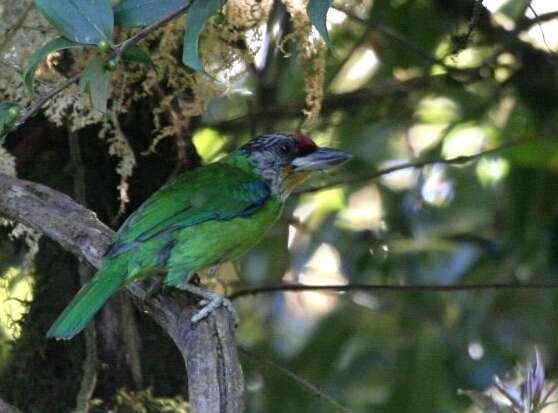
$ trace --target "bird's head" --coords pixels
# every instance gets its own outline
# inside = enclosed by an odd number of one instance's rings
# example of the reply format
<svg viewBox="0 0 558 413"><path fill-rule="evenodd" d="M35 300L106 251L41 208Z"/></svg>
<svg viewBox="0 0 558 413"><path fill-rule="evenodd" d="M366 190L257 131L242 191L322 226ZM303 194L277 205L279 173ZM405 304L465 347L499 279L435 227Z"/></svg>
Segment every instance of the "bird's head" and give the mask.
<svg viewBox="0 0 558 413"><path fill-rule="evenodd" d="M351 155L337 149L318 147L308 135L301 132L295 132L294 134L284 133L275 133L263 135L254 138L248 143L240 148L254 163L258 172L269 185L273 194L284 200L291 192L295 186L307 179L312 172L325 170L344 163L351 159Z"/></svg>

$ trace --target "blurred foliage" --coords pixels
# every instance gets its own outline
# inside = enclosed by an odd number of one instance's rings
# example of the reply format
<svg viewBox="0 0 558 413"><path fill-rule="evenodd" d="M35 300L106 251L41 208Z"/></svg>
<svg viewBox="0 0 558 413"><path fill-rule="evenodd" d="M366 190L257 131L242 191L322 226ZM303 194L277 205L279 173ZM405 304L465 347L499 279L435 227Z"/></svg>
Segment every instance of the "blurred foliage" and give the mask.
<svg viewBox="0 0 558 413"><path fill-rule="evenodd" d="M550 1L486 0L481 5L471 0L371 0L334 2L327 19L332 47L325 60L325 89L321 118L306 125L319 143L335 146L354 154L356 159L333 176L319 176L306 187L348 181L332 189L291 196L283 217L260 244L236 265L240 280L230 290L286 280L320 284L353 283L404 285L496 283L554 283L558 272L558 99L558 31L557 6ZM472 402L457 389L483 390L491 385L493 376L509 370L519 361L527 361L535 344L539 349L549 378L558 376L558 344L555 325L558 291L549 288L433 292L378 291L279 293L242 296L234 301L242 319L237 339L245 347L298 374L354 412L473 412ZM256 133L295 129L303 119L305 74L291 35L294 26L283 16L274 34L283 51L273 48L257 63L249 63L221 97L211 99L201 117L196 109L185 123L152 118L154 113L177 106L161 96L173 96L181 104L191 100L190 88L179 89L171 82L151 87L158 92L128 102L118 110L119 125L138 161L127 183L130 212L174 172L190 167L192 140L203 161L213 161ZM21 322L22 335L14 341L0 336L0 395L26 411L59 412L72 407L81 374L82 339L63 344L45 341L44 332L77 287L75 264L59 259L55 247L41 248L35 268L33 301ZM178 396L184 389L180 356L149 318L137 313L142 341L143 389L113 381L104 362L96 396L122 412L164 411L163 406L142 411L130 406L147 405L144 398ZM67 131L42 117L6 137L5 148L16 157L18 175L71 193L71 171L68 167ZM244 356L248 412L332 412L336 409L273 368ZM119 178L115 172L117 161L107 153L111 143L95 139L102 127L95 122L76 130L82 140L89 205L106 223L122 222L123 216L117 216ZM366 179L380 168L421 159L448 159L491 149L518 139L533 140L458 166L440 164L394 173L377 180ZM1 236L0 258L16 267L18 251ZM145 152L165 127L172 130L154 152ZM155 51L155 39L146 50ZM274 8L270 16L282 16ZM0 262L1 274L8 264Z"/></svg>
<svg viewBox="0 0 558 413"><path fill-rule="evenodd" d="M114 408L114 413L189 413L190 411L188 404L179 398L157 398L153 396L151 388L146 390L135 392L127 392L123 390L119 391L116 397L116 402Z"/></svg>

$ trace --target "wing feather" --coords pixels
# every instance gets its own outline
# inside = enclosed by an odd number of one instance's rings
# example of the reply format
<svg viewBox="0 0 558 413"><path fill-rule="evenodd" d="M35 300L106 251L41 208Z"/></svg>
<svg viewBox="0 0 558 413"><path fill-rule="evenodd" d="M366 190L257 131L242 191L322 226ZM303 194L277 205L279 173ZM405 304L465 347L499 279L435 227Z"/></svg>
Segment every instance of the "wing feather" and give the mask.
<svg viewBox="0 0 558 413"><path fill-rule="evenodd" d="M118 232L115 240L107 252L106 257L113 257L135 249L144 242L167 235L171 232L212 220L228 220L241 216L250 216L263 206L270 196L270 190L267 184L256 176L230 164L222 163L215 163L202 168L183 174L163 187L155 193L127 219Z"/></svg>

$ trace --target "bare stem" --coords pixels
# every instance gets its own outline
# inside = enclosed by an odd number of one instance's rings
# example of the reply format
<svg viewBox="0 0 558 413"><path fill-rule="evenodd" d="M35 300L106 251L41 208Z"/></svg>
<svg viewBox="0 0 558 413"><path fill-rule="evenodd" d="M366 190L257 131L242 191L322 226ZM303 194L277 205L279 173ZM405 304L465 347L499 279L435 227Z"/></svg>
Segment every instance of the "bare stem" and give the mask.
<svg viewBox="0 0 558 413"><path fill-rule="evenodd" d="M125 41L117 48L113 51L112 58L119 56L128 48L136 44L143 39L150 33L159 28L180 15L186 12L191 6L192 2L190 2L183 5L159 20L147 26Z"/></svg>
<svg viewBox="0 0 558 413"><path fill-rule="evenodd" d="M242 353L256 361L260 367L268 367L276 370L297 384L308 393L318 398L328 404L337 411L343 413L351 413L353 412L341 404L331 396L316 386L297 374L265 357L258 355L244 347L239 346L239 348Z"/></svg>
<svg viewBox="0 0 558 413"><path fill-rule="evenodd" d="M14 130L29 120L33 116L38 113L41 108L51 99L60 93L71 85L79 80L81 76L81 72L78 72L69 78L63 81L39 97L39 98L29 109L22 113L20 117L13 125L11 129Z"/></svg>
<svg viewBox="0 0 558 413"><path fill-rule="evenodd" d="M95 323L91 323L84 331L85 337L85 356L82 367L83 373L76 401L75 413L87 413L89 402L95 389L97 381L97 376L98 354L96 340L96 332ZM72 169L74 197L82 204L86 206L85 172L79 142L79 137L67 127ZM81 286L85 285L94 275L94 268L81 258L78 264L78 271Z"/></svg>
<svg viewBox="0 0 558 413"><path fill-rule="evenodd" d="M361 291L368 291L407 292L457 292L477 290L506 290L529 289L533 290L544 289L558 289L558 283L494 283L472 284L440 285L396 285L374 284L363 284L356 283L352 284L322 285L286 284L265 285L260 287L241 289L234 292L227 297L233 300L244 296L287 291L293 292L316 291L334 291L338 292Z"/></svg>

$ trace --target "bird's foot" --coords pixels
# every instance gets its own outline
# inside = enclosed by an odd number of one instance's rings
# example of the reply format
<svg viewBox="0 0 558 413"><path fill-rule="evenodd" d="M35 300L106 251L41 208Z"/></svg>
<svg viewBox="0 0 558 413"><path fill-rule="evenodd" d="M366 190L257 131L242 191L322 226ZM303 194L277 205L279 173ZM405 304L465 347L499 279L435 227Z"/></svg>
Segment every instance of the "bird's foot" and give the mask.
<svg viewBox="0 0 558 413"><path fill-rule="evenodd" d="M191 322L196 323L204 319L216 309L222 305L232 315L235 328L239 325L239 318L237 313L235 309L230 300L229 300L222 295L217 293L208 292L208 297L201 300L199 304L203 307L192 317Z"/></svg>
<svg viewBox="0 0 558 413"><path fill-rule="evenodd" d="M216 293L194 285L188 284L190 285L182 285L181 288L201 298L200 303L203 307L192 317L191 321L195 324L201 321L222 305L232 316L235 329L239 324L239 317L233 305L229 299L225 298L222 294Z"/></svg>

